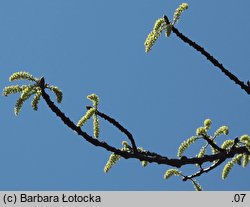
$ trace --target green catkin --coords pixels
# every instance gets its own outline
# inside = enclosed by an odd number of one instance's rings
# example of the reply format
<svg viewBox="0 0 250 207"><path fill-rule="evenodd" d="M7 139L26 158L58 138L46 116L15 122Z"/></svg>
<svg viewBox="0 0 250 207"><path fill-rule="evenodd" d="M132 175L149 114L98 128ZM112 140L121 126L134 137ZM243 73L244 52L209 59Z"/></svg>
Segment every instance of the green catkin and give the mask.
<svg viewBox="0 0 250 207"><path fill-rule="evenodd" d="M199 158L203 157L204 156L206 152L206 148L203 146L200 150L200 151L197 156Z"/></svg>
<svg viewBox="0 0 250 207"><path fill-rule="evenodd" d="M221 148L224 149L230 149L234 144L234 140L226 140L222 143Z"/></svg>
<svg viewBox="0 0 250 207"><path fill-rule="evenodd" d="M94 136L96 138L98 138L100 133L100 127L99 120L96 114L94 114L93 117L93 122Z"/></svg>
<svg viewBox="0 0 250 207"><path fill-rule="evenodd" d="M183 12L184 11L188 9L188 4L187 3L183 3L180 5L179 6L175 11L173 17L173 24L176 24L178 21L180 17Z"/></svg>
<svg viewBox="0 0 250 207"><path fill-rule="evenodd" d="M82 118L78 121L77 125L78 127L82 127L87 121L87 119L88 121L95 112L95 109L94 108L90 108Z"/></svg>
<svg viewBox="0 0 250 207"><path fill-rule="evenodd" d="M63 94L61 90L56 86L48 86L48 89L52 91L56 96L56 99L58 103L61 103L63 98Z"/></svg>
<svg viewBox="0 0 250 207"><path fill-rule="evenodd" d="M163 30L166 29L166 23L164 19L165 18L160 18L156 20L153 30L150 32L146 39L144 43L146 53L148 53L151 49L155 43L156 41L160 36Z"/></svg>
<svg viewBox="0 0 250 207"><path fill-rule="evenodd" d="M40 100L42 94L41 90L37 90L37 91L33 99L31 104L33 109L36 111L38 110L38 104Z"/></svg>
<svg viewBox="0 0 250 207"><path fill-rule="evenodd" d="M207 129L204 127L199 127L198 129L197 127L196 134L198 136L208 135L207 134Z"/></svg>
<svg viewBox="0 0 250 207"><path fill-rule="evenodd" d="M227 135L228 135L229 131L229 130L227 126L221 126L219 129L218 128L214 134L214 137L216 137L222 134Z"/></svg>
<svg viewBox="0 0 250 207"><path fill-rule="evenodd" d="M114 164L116 164L116 162L120 159L120 155L119 155L112 153L109 158L109 159L106 164L104 168L104 172L106 173L111 169Z"/></svg>
<svg viewBox="0 0 250 207"><path fill-rule="evenodd" d="M202 188L197 181L193 180L192 179L192 184L193 184L196 191L202 191Z"/></svg>
<svg viewBox="0 0 250 207"><path fill-rule="evenodd" d="M181 171L180 171L176 169L170 169L166 171L164 175L164 179L167 179L174 175L176 176L180 176L181 175Z"/></svg>
<svg viewBox="0 0 250 207"><path fill-rule="evenodd" d="M250 160L250 156L246 154L243 155L242 163L242 167L245 168L248 164Z"/></svg>
<svg viewBox="0 0 250 207"><path fill-rule="evenodd" d="M239 140L242 142L246 143L246 144L250 145L250 137L247 135L242 135Z"/></svg>
<svg viewBox="0 0 250 207"><path fill-rule="evenodd" d="M26 88L27 86L26 85L22 86L16 85L11 85L13 86L8 86L3 89L3 91L2 95L5 96L9 96L7 95L18 93L23 91L25 87Z"/></svg>
<svg viewBox="0 0 250 207"><path fill-rule="evenodd" d="M15 105L14 112L16 116L18 116L23 105L25 101L29 99L31 95L32 97L32 95L37 92L34 90L26 90L24 89L20 97L17 101Z"/></svg>
<svg viewBox="0 0 250 207"><path fill-rule="evenodd" d="M97 138L99 137L100 130L100 126L98 116L97 118L96 112L98 107L99 101L99 97L95 94L91 94L87 96L88 99L92 101L93 105L93 110L94 108L95 112L93 115L93 123L94 137Z"/></svg>
<svg viewBox="0 0 250 207"><path fill-rule="evenodd" d="M97 111L97 109L99 102L99 97L95 94L91 94L86 97L93 102L93 106Z"/></svg>
<svg viewBox="0 0 250 207"><path fill-rule="evenodd" d="M183 142L182 142L178 150L177 156L180 157L181 157L186 149L198 139L198 138L197 136L193 136L189 138L185 141Z"/></svg>
<svg viewBox="0 0 250 207"><path fill-rule="evenodd" d="M204 125L205 129L210 129L210 128L212 124L212 123L211 119L207 119L204 121Z"/></svg>
<svg viewBox="0 0 250 207"><path fill-rule="evenodd" d="M232 160L227 163L223 169L222 174L222 179L226 179L229 173L235 164L240 162L243 156L244 155L240 154L236 156L232 159Z"/></svg>
<svg viewBox="0 0 250 207"><path fill-rule="evenodd" d="M31 75L31 74L27 72L22 72L22 71L20 72L16 72L12 74L9 78L9 81L22 80L24 80L35 81L35 82L39 80L35 78Z"/></svg>
<svg viewBox="0 0 250 207"><path fill-rule="evenodd" d="M12 74L9 78L9 81L24 80L26 80L36 82L32 85L23 85L21 86L17 85L13 85L5 87L2 94L3 96L7 96L10 94L21 93L20 97L16 102L14 109L14 112L16 116L19 114L22 107L25 101L29 99L34 93L35 95L31 103L33 109L36 110L38 109L38 104L42 94L40 86L40 82L41 78L40 79L33 77L30 73L21 71L22 72L16 72ZM44 86L54 92L57 98L59 104L62 100L62 93L60 89L58 87L54 86L50 86L46 83Z"/></svg>

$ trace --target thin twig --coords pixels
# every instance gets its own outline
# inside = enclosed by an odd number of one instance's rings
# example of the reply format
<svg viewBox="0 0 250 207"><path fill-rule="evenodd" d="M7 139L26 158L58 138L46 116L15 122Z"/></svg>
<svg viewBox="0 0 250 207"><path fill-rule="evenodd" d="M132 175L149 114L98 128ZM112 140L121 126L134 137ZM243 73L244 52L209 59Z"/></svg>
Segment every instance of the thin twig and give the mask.
<svg viewBox="0 0 250 207"><path fill-rule="evenodd" d="M138 152L136 144L134 139L131 133L117 121L109 116L97 110L96 113L97 115L106 120L117 128L127 136L130 141L132 145L133 150L136 154ZM88 110L93 107L89 106L86 106L87 110Z"/></svg>
<svg viewBox="0 0 250 207"><path fill-rule="evenodd" d="M223 152L227 151L226 150L221 148L217 145L214 143L212 139L210 139L210 137L206 135L202 135L202 138L206 140L209 145L210 145L218 151Z"/></svg>
<svg viewBox="0 0 250 207"><path fill-rule="evenodd" d="M223 157L225 158L222 158L218 161L209 167L204 169L202 168L196 173L189 176L184 176L183 181L184 181L195 178L196 177L200 176L205 173L207 173L212 170L214 169L224 162L227 158L228 157Z"/></svg>
<svg viewBox="0 0 250 207"><path fill-rule="evenodd" d="M227 151L222 152L221 158L219 160L209 167L205 169L201 169L197 172L196 173L189 176L184 176L183 181L185 181L189 179L191 179L195 177L201 176L202 174L207 173L212 170L214 169L224 162L226 159L231 158L235 156L235 150L238 150L239 148L243 149L244 152L238 154L242 154L244 153L250 155L250 153L246 147L240 147L236 148L236 146L239 141L237 137L236 137L234 141L234 144L228 153Z"/></svg>

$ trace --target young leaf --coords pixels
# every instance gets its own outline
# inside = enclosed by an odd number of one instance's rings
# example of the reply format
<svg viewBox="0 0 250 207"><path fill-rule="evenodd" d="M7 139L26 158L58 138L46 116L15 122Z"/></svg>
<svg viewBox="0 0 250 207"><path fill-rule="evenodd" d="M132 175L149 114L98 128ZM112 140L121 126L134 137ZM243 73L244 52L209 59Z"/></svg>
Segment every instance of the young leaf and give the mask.
<svg viewBox="0 0 250 207"><path fill-rule="evenodd" d="M170 37L172 30L173 25L170 23L171 24L167 24L166 27L166 37Z"/></svg>

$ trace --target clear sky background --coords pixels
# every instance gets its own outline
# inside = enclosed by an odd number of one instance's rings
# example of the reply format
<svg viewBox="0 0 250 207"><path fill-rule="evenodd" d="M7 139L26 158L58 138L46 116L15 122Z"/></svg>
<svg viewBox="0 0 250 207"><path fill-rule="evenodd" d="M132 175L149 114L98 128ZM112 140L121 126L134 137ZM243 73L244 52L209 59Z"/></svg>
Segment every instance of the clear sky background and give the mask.
<svg viewBox="0 0 250 207"><path fill-rule="evenodd" d="M100 110L115 118L133 134L138 146L175 159L180 142L195 134L196 128L203 124L204 119L209 118L213 120L212 133L220 126L227 125L230 131L228 139L250 133L250 97L202 56L174 35L167 39L162 35L148 55L144 51L144 42L156 19L166 14L171 18L174 11L182 1L171 0L157 1L119 1L45 0L41 1L27 0L0 0L0 89L10 84L7 78L15 71L27 71L38 77L45 76L47 82L59 86L65 95L59 107L76 123L85 112L85 106L91 104L85 97L93 92L100 96ZM193 190L192 184L175 177L166 181L162 178L169 166L151 164L144 169L137 160L127 160L123 159L106 174L102 170L110 154L106 150L92 146L68 128L50 110L44 101L40 101L38 113L31 110L30 101L26 102L19 116L15 117L13 110L18 94L7 97L0 97L0 159L1 163L0 176L0 190ZM250 24L249 1L187 1L190 7L182 16L176 27L186 35L204 47L224 64L223 65L245 82L250 78ZM221 174L224 164L215 170L197 179L205 190L250 190L250 168L234 167L226 180L221 180ZM120 148L121 142L127 138L115 128L102 121L100 138L113 145ZM197 171L192 167L186 166L181 169L186 176ZM195 156L201 145L188 150L187 156ZM82 128L92 134L91 123ZM220 136L217 141L221 143L228 137Z"/></svg>

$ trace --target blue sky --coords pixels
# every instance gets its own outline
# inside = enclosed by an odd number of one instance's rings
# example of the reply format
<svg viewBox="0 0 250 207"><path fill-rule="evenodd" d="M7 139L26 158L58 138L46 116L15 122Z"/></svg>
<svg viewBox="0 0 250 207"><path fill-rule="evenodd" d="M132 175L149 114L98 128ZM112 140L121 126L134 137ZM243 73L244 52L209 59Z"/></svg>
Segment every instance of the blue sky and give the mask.
<svg viewBox="0 0 250 207"><path fill-rule="evenodd" d="M104 1L58 0L50 1L14 0L10 1L0 1L0 89L10 84L7 78L15 71L27 71L38 77L45 76L47 82L59 86L65 95L59 107L76 123L85 112L85 106L91 104L86 98L87 94L96 93L100 98L99 110L113 117L130 130L139 146L172 158L176 157L178 147L182 141L195 134L196 128L203 124L204 119L211 118L213 122L212 132L222 125L228 125L230 132L228 138L250 134L249 121L249 96L226 77L206 59L180 40L174 34L168 39L162 36L149 54L145 53L143 44L156 19L166 14L171 18L174 11L182 1L122 1L108 0ZM170 167L151 164L144 169L137 160L122 160L106 174L102 170L110 154L103 149L92 146L65 126L50 110L43 100L39 103L39 110L35 113L30 106L30 102L26 102L18 118L14 116L13 108L18 95L0 98L0 114L1 118L0 151L1 168L0 173L0 190L193 190L192 184L175 177L168 180L163 180L163 174ZM187 1L190 7L182 16L176 27L186 35L204 47L224 64L223 65L245 82L250 78L249 48L250 17L248 1L212 1ZM221 179L222 165L215 170L199 178L198 181L205 190L250 190L249 165L246 169L236 166L225 181ZM101 131L100 138L120 149L122 140L127 139L119 131L101 120ZM185 175L195 172L194 167L186 166L181 169ZM201 145L188 150L188 155L195 155ZM91 124L87 124L83 129L92 134ZM222 136L217 141L221 143L228 137Z"/></svg>

